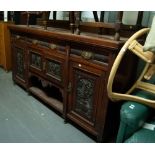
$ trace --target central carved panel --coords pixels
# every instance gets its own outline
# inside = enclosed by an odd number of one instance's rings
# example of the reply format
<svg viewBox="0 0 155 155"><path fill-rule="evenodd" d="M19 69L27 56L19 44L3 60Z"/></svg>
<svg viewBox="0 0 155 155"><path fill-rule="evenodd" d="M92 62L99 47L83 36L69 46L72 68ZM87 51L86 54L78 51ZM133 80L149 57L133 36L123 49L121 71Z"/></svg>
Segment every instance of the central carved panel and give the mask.
<svg viewBox="0 0 155 155"><path fill-rule="evenodd" d="M40 55L31 51L31 65L36 68L41 69L42 68L42 64L41 57Z"/></svg>
<svg viewBox="0 0 155 155"><path fill-rule="evenodd" d="M47 73L53 77L61 81L61 66L59 62L52 60L47 60Z"/></svg>

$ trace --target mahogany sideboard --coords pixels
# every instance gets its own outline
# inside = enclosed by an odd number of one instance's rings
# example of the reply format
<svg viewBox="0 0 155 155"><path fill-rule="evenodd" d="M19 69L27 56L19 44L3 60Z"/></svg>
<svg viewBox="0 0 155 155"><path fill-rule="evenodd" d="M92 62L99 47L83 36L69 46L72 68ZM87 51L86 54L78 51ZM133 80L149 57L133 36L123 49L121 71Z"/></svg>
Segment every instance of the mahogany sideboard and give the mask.
<svg viewBox="0 0 155 155"><path fill-rule="evenodd" d="M40 26L9 25L9 27L11 34L12 64L13 81L22 86L30 93L31 93L39 98L54 109L61 113L65 121L70 120L85 130L96 138L98 142L104 141L104 135L107 112L109 101L106 88L109 74L111 67L118 52L124 41L115 41L112 39L102 37L102 38L83 35L72 34L62 30L50 28L44 29ZM118 82L121 89L121 83L125 84L130 78L130 71L131 69L133 74L133 67L131 62L130 64L130 57L128 57L128 65L124 65L126 69L119 73L120 80Z"/></svg>

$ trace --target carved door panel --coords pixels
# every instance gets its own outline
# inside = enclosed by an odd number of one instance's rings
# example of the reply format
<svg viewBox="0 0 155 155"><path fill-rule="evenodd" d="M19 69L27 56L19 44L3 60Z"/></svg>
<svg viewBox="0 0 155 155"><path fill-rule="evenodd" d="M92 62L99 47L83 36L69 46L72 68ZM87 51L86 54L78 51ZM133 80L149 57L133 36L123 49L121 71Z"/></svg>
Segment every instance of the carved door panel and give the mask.
<svg viewBox="0 0 155 155"><path fill-rule="evenodd" d="M69 101L68 116L80 125L95 135L97 134L96 128L96 124L98 121L98 108L100 107L101 97L102 86L101 85L101 77L105 74L101 71L92 67L87 66L85 65L72 62L70 65L70 80L68 88L69 93L70 91L69 97Z"/></svg>
<svg viewBox="0 0 155 155"><path fill-rule="evenodd" d="M15 45L14 43L12 47L13 49L12 53L13 57L13 77L14 81L18 82L25 87L26 87L27 79L27 71L26 56L27 53L26 52L25 46L24 46L21 44L17 42Z"/></svg>
<svg viewBox="0 0 155 155"><path fill-rule="evenodd" d="M48 56L50 57L45 57L45 65L46 63L45 69L45 73L48 78L49 79L58 84L61 84L62 86L63 82L64 68L63 70L64 66L64 60L56 57L52 57Z"/></svg>
<svg viewBox="0 0 155 155"><path fill-rule="evenodd" d="M36 73L43 74L43 69L45 66L45 64L43 62L43 52L39 49L30 47L29 50L29 66L30 70Z"/></svg>

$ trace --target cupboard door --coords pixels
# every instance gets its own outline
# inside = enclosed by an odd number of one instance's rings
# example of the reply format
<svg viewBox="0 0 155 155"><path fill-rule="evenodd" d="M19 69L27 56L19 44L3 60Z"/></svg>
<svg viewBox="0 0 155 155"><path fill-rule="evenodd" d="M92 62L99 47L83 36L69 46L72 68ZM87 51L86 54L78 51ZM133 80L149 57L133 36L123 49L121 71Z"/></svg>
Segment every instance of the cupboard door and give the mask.
<svg viewBox="0 0 155 155"><path fill-rule="evenodd" d="M26 62L26 53L25 48L22 47L22 44L21 46L18 44L17 44L13 46L13 79L17 82L18 82L25 87L26 87L27 79L27 69L26 65L27 67Z"/></svg>
<svg viewBox="0 0 155 155"><path fill-rule="evenodd" d="M98 123L98 115L101 99L101 91L102 86L101 84L101 80L104 74L104 72L102 71L89 66L72 62L70 65L70 80L68 88L69 93L70 91L69 98L69 103L68 114L69 118L70 118L89 131L95 135L97 135L96 126L97 121Z"/></svg>

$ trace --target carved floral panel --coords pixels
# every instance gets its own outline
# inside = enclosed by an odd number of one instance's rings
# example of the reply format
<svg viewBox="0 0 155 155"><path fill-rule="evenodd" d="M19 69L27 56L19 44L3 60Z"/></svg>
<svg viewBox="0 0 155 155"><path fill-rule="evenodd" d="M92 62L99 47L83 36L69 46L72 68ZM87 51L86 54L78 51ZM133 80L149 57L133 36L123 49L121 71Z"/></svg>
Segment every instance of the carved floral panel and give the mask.
<svg viewBox="0 0 155 155"><path fill-rule="evenodd" d="M20 48L17 48L16 46L16 61L17 65L16 66L17 68L16 69L17 75L23 79L24 77L24 71L25 73L24 64L24 50Z"/></svg>
<svg viewBox="0 0 155 155"><path fill-rule="evenodd" d="M60 63L53 60L47 60L47 73L53 77L59 80L63 79L61 77L61 67Z"/></svg>
<svg viewBox="0 0 155 155"><path fill-rule="evenodd" d="M39 69L41 69L42 64L41 57L39 54L33 53L31 50L31 65Z"/></svg>
<svg viewBox="0 0 155 155"><path fill-rule="evenodd" d="M95 79L88 76L85 76L85 74L82 74L78 71L76 71L76 81L75 81L77 86L76 91L76 98L75 109L76 111L84 116L89 119L93 118L93 103L95 83Z"/></svg>

